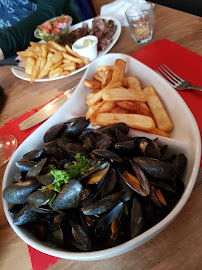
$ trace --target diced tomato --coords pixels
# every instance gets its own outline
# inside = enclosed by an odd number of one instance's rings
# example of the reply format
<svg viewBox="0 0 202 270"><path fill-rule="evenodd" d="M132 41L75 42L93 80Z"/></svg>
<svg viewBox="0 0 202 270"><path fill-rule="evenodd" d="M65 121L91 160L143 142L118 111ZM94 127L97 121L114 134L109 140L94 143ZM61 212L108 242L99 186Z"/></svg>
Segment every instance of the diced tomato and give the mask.
<svg viewBox="0 0 202 270"><path fill-rule="evenodd" d="M43 25L43 27L49 30L52 30L52 26L49 20L47 20Z"/></svg>
<svg viewBox="0 0 202 270"><path fill-rule="evenodd" d="M50 34L50 30L46 28L44 28L40 31L42 31L43 35Z"/></svg>
<svg viewBox="0 0 202 270"><path fill-rule="evenodd" d="M42 31L43 30L43 26L42 25L38 25L38 28Z"/></svg>
<svg viewBox="0 0 202 270"><path fill-rule="evenodd" d="M63 21L61 17L62 16L57 16L56 18L58 22L62 22Z"/></svg>
<svg viewBox="0 0 202 270"><path fill-rule="evenodd" d="M60 31L60 29L56 27L57 28L55 28L50 32L52 33L56 33Z"/></svg>
<svg viewBox="0 0 202 270"><path fill-rule="evenodd" d="M53 28L56 28L60 22L56 21L53 21L52 24L53 24Z"/></svg>

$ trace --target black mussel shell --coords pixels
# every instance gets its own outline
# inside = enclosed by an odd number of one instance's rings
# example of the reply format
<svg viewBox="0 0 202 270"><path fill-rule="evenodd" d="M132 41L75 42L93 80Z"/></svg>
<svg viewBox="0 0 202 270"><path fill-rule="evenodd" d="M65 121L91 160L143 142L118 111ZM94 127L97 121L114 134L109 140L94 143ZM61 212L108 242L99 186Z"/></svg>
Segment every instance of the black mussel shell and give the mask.
<svg viewBox="0 0 202 270"><path fill-rule="evenodd" d="M25 172L27 172L37 164L37 162L26 160L22 160L20 161L16 161L16 163L15 163L19 170Z"/></svg>
<svg viewBox="0 0 202 270"><path fill-rule="evenodd" d="M55 209L53 210L61 209L65 209L74 208L78 206L82 199L84 189L80 182L74 179L72 179L66 184L65 184L63 188L53 201L51 205L51 208Z"/></svg>
<svg viewBox="0 0 202 270"><path fill-rule="evenodd" d="M44 142L46 143L56 139L60 137L60 136L66 128L66 125L64 124L59 124L55 125L48 129L44 136Z"/></svg>
<svg viewBox="0 0 202 270"><path fill-rule="evenodd" d="M20 211L15 217L13 221L14 224L17 225L21 225L25 224L34 220L38 217L38 215L33 209L33 208L28 205L24 205L26 206L21 210Z"/></svg>
<svg viewBox="0 0 202 270"><path fill-rule="evenodd" d="M73 137L79 136L82 131L90 124L90 120L88 119L87 121L85 117L77 117L79 118L70 119L67 123L66 121L67 128L65 132L66 136L70 138Z"/></svg>
<svg viewBox="0 0 202 270"><path fill-rule="evenodd" d="M34 180L29 180L19 183L15 183L10 185L4 189L3 193L3 197L8 203L17 204L22 204L26 203L27 197L34 191L38 188L40 187L40 183L38 181Z"/></svg>

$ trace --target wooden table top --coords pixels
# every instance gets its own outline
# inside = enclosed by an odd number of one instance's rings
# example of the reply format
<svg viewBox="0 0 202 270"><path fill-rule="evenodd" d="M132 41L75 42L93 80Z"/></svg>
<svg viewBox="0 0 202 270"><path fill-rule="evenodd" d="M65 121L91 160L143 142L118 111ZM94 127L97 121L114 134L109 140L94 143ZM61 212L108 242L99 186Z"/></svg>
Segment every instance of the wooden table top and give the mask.
<svg viewBox="0 0 202 270"><path fill-rule="evenodd" d="M62 259L48 269L53 270L59 269L62 270L69 269L73 270L109 269L114 270L131 269L142 270L177 269L179 270L202 269L202 183L202 171L200 171L193 191L188 201L183 209L174 221L164 230L155 237L139 247L125 254L107 260L88 262L80 262ZM30 84L29 82L16 78L12 73L10 69L1 69L0 74L0 84L4 89L7 97L5 106L0 114L0 128L10 119L14 119L35 108L47 102L63 91L76 85L82 77L83 71L71 77L56 81ZM155 9L154 30L152 42L161 39L166 38L202 56L202 18L165 7L156 5ZM13 231L7 221L3 211L2 202L0 200L0 269L5 270L9 270L15 268L15 270L28 270L32 269L27 246ZM128 27L123 27L121 35L118 41L110 52L117 53L124 53L130 55L148 44L138 46L131 38ZM0 180L2 181L6 165L0 168Z"/></svg>

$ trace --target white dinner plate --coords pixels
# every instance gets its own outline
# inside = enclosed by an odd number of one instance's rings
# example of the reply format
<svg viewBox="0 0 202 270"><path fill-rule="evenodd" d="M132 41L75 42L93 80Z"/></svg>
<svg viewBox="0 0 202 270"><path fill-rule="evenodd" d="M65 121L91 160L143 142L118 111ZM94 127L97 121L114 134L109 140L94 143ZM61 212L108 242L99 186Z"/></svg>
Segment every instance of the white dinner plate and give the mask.
<svg viewBox="0 0 202 270"><path fill-rule="evenodd" d="M180 200L171 212L162 220L157 224L138 236L122 244L112 248L99 251L87 252L72 252L62 249L57 248L49 244L38 241L32 234L19 226L13 225L13 220L8 211L8 203L3 199L4 210L9 223L18 236L29 245L42 252L53 256L66 259L87 261L105 259L116 256L131 250L149 240L165 228L179 213L187 201L191 193L198 173L201 156L201 142L199 130L196 121L188 107L184 101L177 92L169 84L169 83L154 71L142 63L128 55L122 54L108 54L95 60L89 67L84 74L74 93L56 113L46 121L37 129L21 144L13 155L5 171L2 188L3 191L12 181L14 175L18 170L14 163L21 159L24 154L43 145L43 137L46 131L54 125L65 122L74 117L85 116L87 109L87 105L85 105L86 95L91 91L83 85L83 80L87 78L91 80L96 72L97 66L104 65L114 65L115 59L123 59L126 63L126 67L125 76L131 76L135 75L140 78L143 87L153 85L165 105L174 124L174 128L171 134L171 138L167 138L142 132L142 135L136 131L129 133L133 136L143 135L152 139L157 138L160 144L167 145L169 150L177 154L183 152L187 158L187 166L183 181L185 185L185 190Z"/></svg>
<svg viewBox="0 0 202 270"><path fill-rule="evenodd" d="M109 45L106 50L100 52L97 57L96 59L107 53L115 44L119 38L119 37L121 33L121 24L118 19L115 18L111 16L99 16L107 21L110 20L112 20L117 27L116 32L114 33L112 42ZM36 79L35 82L40 82L51 81L65 78L73 75L85 69L89 66L90 62L89 64L79 69L78 69L71 73L65 76L63 76L52 78L46 77L42 79ZM23 80L30 81L30 77L23 69L13 68L15 67L11 68L13 74L17 77ZM70 32L77 29L81 27L84 22L87 23L89 28L93 27L92 26L92 21L95 19L93 18L87 20L74 25L71 25L70 28ZM100 18L99 17L95 17L98 18ZM42 42L44 41L39 41Z"/></svg>

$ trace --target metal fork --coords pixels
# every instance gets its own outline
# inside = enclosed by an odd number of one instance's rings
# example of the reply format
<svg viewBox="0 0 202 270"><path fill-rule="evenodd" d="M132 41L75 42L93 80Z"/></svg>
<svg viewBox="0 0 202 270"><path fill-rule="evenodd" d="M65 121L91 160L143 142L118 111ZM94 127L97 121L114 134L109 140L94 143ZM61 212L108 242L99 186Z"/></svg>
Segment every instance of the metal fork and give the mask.
<svg viewBox="0 0 202 270"><path fill-rule="evenodd" d="M202 88L193 85L189 82L184 80L176 74L169 68L164 64L154 70L164 78L166 77L167 78L169 83L170 83L172 87L176 88L178 90L193 89L199 90L202 91Z"/></svg>

